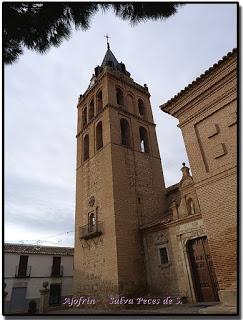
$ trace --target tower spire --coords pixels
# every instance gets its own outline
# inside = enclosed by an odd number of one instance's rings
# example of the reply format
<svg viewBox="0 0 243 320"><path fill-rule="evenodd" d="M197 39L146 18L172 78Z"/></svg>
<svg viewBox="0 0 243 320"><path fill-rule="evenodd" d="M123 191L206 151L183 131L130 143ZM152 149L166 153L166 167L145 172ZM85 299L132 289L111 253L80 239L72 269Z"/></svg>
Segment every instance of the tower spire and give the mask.
<svg viewBox="0 0 243 320"><path fill-rule="evenodd" d="M126 70L126 68L125 64L121 62L119 63L114 55L111 50L110 47L109 40L110 38L107 33L104 37L106 38L107 44L107 50L101 64L101 68L99 68L99 66L95 68L95 73L96 77L101 71L102 73L103 68L107 66L111 69L121 72L127 76L130 77L130 73Z"/></svg>
<svg viewBox="0 0 243 320"><path fill-rule="evenodd" d="M108 40L110 38L107 33L104 37L107 39L107 45L107 49L110 49L109 41Z"/></svg>

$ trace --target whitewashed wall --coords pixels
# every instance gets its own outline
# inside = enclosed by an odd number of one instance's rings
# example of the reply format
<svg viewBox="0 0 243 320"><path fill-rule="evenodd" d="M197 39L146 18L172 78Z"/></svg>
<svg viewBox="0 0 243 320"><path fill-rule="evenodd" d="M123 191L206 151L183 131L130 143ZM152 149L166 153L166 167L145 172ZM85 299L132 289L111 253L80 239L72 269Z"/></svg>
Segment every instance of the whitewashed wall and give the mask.
<svg viewBox="0 0 243 320"><path fill-rule="evenodd" d="M10 301L11 299L12 288L19 286L27 287L27 291L26 300L39 299L40 295L39 290L42 289L42 284L45 280L49 282L49 286L53 283L61 283L61 295L64 296L68 295L72 295L73 268L73 256L61 256L61 264L63 267L63 277L59 278L51 278L51 271L53 259L53 255L31 254L26 253L29 256L28 261L28 266L31 266L31 271L30 278L15 278L16 266L18 266L20 254L5 253L5 257L4 261L5 267L5 271L4 280L6 284L6 289L5 289L8 293L6 301ZM21 255L26 255L24 253Z"/></svg>

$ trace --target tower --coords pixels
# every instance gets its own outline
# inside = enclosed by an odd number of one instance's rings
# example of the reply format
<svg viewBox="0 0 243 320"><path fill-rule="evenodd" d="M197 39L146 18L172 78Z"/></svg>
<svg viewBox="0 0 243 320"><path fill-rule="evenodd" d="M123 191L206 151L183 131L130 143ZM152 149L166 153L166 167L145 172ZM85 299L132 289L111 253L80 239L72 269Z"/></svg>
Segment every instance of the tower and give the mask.
<svg viewBox="0 0 243 320"><path fill-rule="evenodd" d="M105 300L111 294L140 294L146 292L146 272L143 240L140 231L140 227L160 219L166 207L165 201L165 187L152 112L149 98L150 94L146 85L142 86L133 81L124 64L118 62L107 43L107 51L101 65L96 67L89 86L78 102L77 149L76 195L74 269L74 294L103 296Z"/></svg>

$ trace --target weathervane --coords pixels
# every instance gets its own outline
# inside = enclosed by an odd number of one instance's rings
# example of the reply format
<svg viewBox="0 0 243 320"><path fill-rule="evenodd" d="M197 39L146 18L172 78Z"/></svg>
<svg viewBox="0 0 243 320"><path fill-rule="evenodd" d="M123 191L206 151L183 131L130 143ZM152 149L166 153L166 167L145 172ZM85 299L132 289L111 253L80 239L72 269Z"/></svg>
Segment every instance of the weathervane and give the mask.
<svg viewBox="0 0 243 320"><path fill-rule="evenodd" d="M110 49L110 46L108 40L110 38L107 33L104 37L106 37L107 41L107 48Z"/></svg>

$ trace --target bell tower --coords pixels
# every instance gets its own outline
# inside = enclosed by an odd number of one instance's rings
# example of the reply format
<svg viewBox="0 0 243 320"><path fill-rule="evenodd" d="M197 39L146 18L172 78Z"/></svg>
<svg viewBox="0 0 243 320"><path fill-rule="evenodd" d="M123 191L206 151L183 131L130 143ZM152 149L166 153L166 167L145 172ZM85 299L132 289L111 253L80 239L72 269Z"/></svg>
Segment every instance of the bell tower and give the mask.
<svg viewBox="0 0 243 320"><path fill-rule="evenodd" d="M109 299L110 295L115 294L132 295L146 292L146 279L145 260L143 241L140 231L141 226L155 221L161 218L166 209L164 181L152 112L150 102L150 95L146 85L142 86L136 83L131 77L124 63L119 63L110 49L109 43L107 43L107 51L101 65L96 67L89 86L84 94L80 96L78 104L77 147L76 193L75 236L74 265L74 293L80 295L93 295Z"/></svg>

